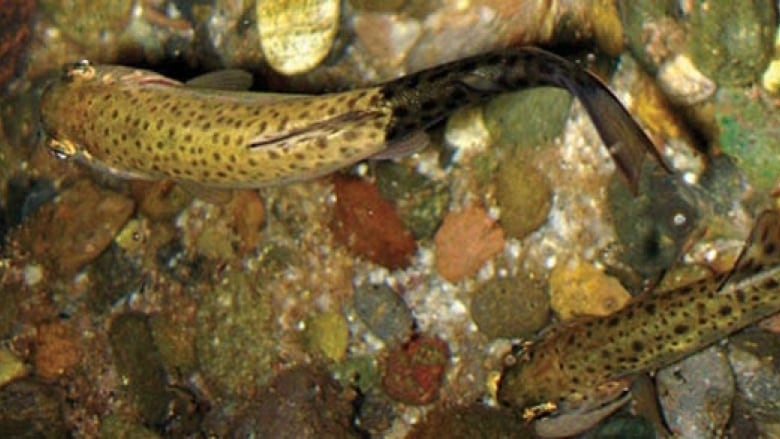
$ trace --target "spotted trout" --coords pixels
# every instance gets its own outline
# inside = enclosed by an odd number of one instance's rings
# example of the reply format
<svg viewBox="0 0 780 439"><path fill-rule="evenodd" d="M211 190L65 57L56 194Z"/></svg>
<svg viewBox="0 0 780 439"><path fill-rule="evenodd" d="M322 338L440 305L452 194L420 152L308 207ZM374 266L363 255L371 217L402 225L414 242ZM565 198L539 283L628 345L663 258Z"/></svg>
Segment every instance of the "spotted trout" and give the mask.
<svg viewBox="0 0 780 439"><path fill-rule="evenodd" d="M500 93L535 86L552 86L566 89L582 102L616 164L631 188L635 190L641 161L648 150L660 160L652 143L619 101L597 77L574 63L536 47L522 47L488 53L444 64L368 88L314 96L222 90L218 74L212 74L209 81L180 82L150 71L114 65L93 65L85 61L65 66L60 77L45 89L41 103L42 126L49 139L48 145L61 157L69 157L117 175L142 179L169 179L192 182L203 186L252 188L314 178L371 157L392 155L393 151L406 151L425 144L423 131L463 106L483 102Z"/></svg>
<svg viewBox="0 0 780 439"><path fill-rule="evenodd" d="M526 349L515 364L504 369L497 396L502 403L525 411L525 417L531 419L548 415L565 417L568 413L581 413L591 410L598 410L625 393L635 375L668 365L758 320L780 311L780 212L767 210L759 216L736 264L729 274L717 276L666 291L645 293L612 315L563 324Z"/></svg>

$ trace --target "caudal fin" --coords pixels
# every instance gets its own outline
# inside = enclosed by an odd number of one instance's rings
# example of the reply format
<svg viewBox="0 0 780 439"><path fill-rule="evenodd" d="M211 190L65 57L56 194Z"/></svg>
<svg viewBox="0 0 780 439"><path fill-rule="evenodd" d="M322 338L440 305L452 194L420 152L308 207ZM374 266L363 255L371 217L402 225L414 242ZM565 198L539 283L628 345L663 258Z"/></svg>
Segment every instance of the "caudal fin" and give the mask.
<svg viewBox="0 0 780 439"><path fill-rule="evenodd" d="M667 172L671 170L644 131L628 112L613 93L593 74L585 70L580 70L579 74L584 76L573 82L570 91L578 97L587 111L617 167L620 172L624 177L633 194L637 193L640 172L645 155L649 151Z"/></svg>

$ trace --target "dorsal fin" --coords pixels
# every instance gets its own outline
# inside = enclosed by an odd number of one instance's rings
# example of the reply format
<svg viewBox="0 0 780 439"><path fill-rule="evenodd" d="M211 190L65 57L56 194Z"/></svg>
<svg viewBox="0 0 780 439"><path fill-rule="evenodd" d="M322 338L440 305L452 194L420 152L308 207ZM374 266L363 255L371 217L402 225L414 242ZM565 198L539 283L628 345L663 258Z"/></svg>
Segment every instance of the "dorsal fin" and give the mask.
<svg viewBox="0 0 780 439"><path fill-rule="evenodd" d="M244 91L249 90L253 82L253 77L249 72L238 69L225 69L215 71L198 76L187 81L186 85L190 87L221 90L236 91Z"/></svg>
<svg viewBox="0 0 780 439"><path fill-rule="evenodd" d="M780 264L780 212L776 210L765 210L758 216L749 236L733 268L720 283L719 289L729 282L737 281L768 267Z"/></svg>

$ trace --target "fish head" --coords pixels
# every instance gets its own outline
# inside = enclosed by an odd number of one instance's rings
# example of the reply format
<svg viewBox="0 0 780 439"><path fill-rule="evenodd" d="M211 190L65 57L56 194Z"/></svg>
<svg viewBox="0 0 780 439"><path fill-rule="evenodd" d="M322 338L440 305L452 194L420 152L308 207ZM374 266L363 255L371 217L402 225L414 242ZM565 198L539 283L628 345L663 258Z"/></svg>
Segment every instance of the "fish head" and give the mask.
<svg viewBox="0 0 780 439"><path fill-rule="evenodd" d="M630 378L617 378L591 386L576 385L572 383L587 381L581 376L578 381L562 366L564 357L556 345L548 340L531 346L517 356L513 363L505 369L500 382L497 396L499 402L503 405L522 410L523 419L534 424L534 428L541 437L561 437L574 435L594 425L605 417L621 407L629 400Z"/></svg>
<svg viewBox="0 0 780 439"><path fill-rule="evenodd" d="M84 85L93 82L97 72L88 60L82 60L63 66L61 73L46 84L41 96L40 107L40 118L42 128L48 139L47 145L56 156L63 159L76 156L80 150L75 141L78 137L79 123L84 121L79 117L80 103L83 99L85 93L83 89Z"/></svg>
<svg viewBox="0 0 780 439"><path fill-rule="evenodd" d="M130 92L139 86L147 84L170 85L180 85L180 83L155 73L130 67L111 65L95 65L86 60L65 64L60 73L45 85L40 99L40 120L46 146L60 159L73 159L91 165L101 165L91 152L92 147L89 140L89 129L94 130L95 121L105 110L108 100L123 93ZM94 131L90 142L95 143Z"/></svg>

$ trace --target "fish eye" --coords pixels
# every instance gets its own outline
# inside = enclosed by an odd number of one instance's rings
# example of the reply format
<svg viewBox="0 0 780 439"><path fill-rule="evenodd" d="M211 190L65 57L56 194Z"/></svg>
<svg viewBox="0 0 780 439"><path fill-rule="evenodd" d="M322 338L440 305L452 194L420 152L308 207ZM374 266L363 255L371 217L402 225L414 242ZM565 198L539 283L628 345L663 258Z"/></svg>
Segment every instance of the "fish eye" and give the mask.
<svg viewBox="0 0 780 439"><path fill-rule="evenodd" d="M90 61L84 59L73 63L67 64L63 67L62 80L71 81L78 77L85 79L89 79L93 77L96 71Z"/></svg>
<svg viewBox="0 0 780 439"><path fill-rule="evenodd" d="M70 142L65 142L51 139L47 146L57 159L63 160L68 159L76 154L76 150L75 146Z"/></svg>

